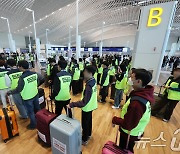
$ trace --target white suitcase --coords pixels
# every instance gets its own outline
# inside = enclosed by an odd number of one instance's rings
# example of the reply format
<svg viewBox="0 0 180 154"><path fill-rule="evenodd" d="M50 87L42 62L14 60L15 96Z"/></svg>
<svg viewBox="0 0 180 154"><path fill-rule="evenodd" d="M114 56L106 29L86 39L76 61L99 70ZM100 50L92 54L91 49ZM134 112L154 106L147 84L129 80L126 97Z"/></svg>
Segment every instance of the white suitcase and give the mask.
<svg viewBox="0 0 180 154"><path fill-rule="evenodd" d="M81 152L82 137L81 130L81 126L79 121L68 117L69 116L63 115L59 115L54 121L50 123L50 133L51 139L52 153L55 154L80 154Z"/></svg>

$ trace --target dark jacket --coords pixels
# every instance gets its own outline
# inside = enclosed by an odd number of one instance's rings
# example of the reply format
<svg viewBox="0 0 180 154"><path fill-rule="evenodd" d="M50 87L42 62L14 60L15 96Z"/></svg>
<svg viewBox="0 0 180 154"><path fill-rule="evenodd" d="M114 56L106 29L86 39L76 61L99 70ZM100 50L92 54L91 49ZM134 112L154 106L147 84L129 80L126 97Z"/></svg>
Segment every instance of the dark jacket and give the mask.
<svg viewBox="0 0 180 154"><path fill-rule="evenodd" d="M92 95L92 88L96 83L95 79L93 78L89 80L86 82L86 84L85 89L83 93L83 97L84 96L82 100L77 102L73 102L69 104L71 108L76 107L81 108L87 105L87 104L90 100Z"/></svg>
<svg viewBox="0 0 180 154"><path fill-rule="evenodd" d="M54 79L53 86L53 91L50 97L52 99L53 99L57 96L61 89L60 90L61 84L61 83L59 79L60 76L68 76L66 75L70 76L72 75L64 70L62 71L61 71L58 73L57 74ZM70 86L69 88L71 88Z"/></svg>
<svg viewBox="0 0 180 154"><path fill-rule="evenodd" d="M127 137L127 134L122 131L121 128L121 127L127 130L131 130L135 128L138 124L139 122L146 110L146 106L141 103L138 101L131 101L130 105L128 107L127 113L125 114L124 119L122 119L118 117L113 117L112 123L120 126L121 135L125 137ZM153 95L154 91L154 87L153 87L149 85L145 88L140 89L142 90L136 91L132 91L130 94L130 98L134 96L139 96L146 99L151 103L154 103L154 97ZM138 137L136 136L132 136L131 135L130 140L138 140Z"/></svg>

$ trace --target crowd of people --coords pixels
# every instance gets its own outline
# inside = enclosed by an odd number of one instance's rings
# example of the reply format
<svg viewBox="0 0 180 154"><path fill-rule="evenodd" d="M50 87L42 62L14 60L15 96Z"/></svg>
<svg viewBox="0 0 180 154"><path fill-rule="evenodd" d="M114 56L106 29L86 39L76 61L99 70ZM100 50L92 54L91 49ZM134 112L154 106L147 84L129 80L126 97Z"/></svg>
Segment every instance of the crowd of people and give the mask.
<svg viewBox="0 0 180 154"><path fill-rule="evenodd" d="M173 70L179 66L180 65L180 61L179 57L174 56L170 57L168 56L164 56L162 67L163 68L168 69L166 70L170 69L168 70Z"/></svg>
<svg viewBox="0 0 180 154"><path fill-rule="evenodd" d="M173 72L173 76L168 79L164 86L165 90L160 102L154 104L154 87L148 84L152 81L152 73L145 69L131 68L131 56L107 55L100 57L94 54L92 58L83 57L77 60L72 57L70 62L66 61L63 56L60 56L57 64L54 58L48 58L47 71L47 76L45 77L38 73L30 70L29 62L24 59L18 60L15 58L11 57L6 60L1 56L0 61L0 94L3 105L3 107L7 107L6 95L12 95L14 101L20 114L20 118L27 119L29 116L30 124L26 127L29 129L36 129L36 122L35 113L40 110L38 95L38 87L45 82L45 85L50 87L51 91L47 100L53 100L55 104L55 112L58 116L62 113L63 107L67 112L67 108L72 108L77 107L82 109L82 144L87 145L92 133L92 112L98 108L98 102L103 104L108 103L107 98L110 90L111 91L110 98L114 100L114 104L111 109L117 109L121 108L121 117L112 117L112 125L119 125L119 129L121 133L119 146L123 149L125 149L128 136L130 134L130 141L128 147L129 150L133 152L133 148L136 141L140 139L139 136L142 136L145 129L150 120L152 109L152 115L157 116L158 112L166 105L166 109L162 117L165 122L169 121L174 109L180 98L180 68L176 67ZM71 90L74 97L82 92L82 98L77 102L71 102ZM125 103L123 106L122 102L122 98Z"/></svg>

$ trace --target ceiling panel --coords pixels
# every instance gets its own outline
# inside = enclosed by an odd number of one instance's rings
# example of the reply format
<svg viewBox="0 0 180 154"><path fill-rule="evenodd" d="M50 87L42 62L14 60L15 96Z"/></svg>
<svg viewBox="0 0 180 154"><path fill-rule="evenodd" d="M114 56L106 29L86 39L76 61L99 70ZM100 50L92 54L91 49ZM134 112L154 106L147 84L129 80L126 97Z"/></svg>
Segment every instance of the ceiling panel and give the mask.
<svg viewBox="0 0 180 154"><path fill-rule="evenodd" d="M29 8L35 11L35 15L37 32L37 36L43 41L45 40L45 30L48 29L50 30L48 35L50 42L57 44L67 45L68 39L69 26L73 26L72 33L72 41L75 45L75 39L76 11L76 0L0 0L0 14L3 16L8 18L10 23L11 31L17 34L27 36L29 31L33 32L32 21L32 17L31 12L26 11L26 8ZM79 0L79 32L82 37L82 42L91 43L100 40L100 35L103 21L105 22L104 29L105 33L104 35L104 39L116 37L123 34L129 30L130 35L135 34L136 30L136 26L139 14L140 7L153 4L168 2L174 0ZM172 32L173 35L180 36L180 1L178 4ZM7 24L5 20L0 20L1 32L7 32Z"/></svg>

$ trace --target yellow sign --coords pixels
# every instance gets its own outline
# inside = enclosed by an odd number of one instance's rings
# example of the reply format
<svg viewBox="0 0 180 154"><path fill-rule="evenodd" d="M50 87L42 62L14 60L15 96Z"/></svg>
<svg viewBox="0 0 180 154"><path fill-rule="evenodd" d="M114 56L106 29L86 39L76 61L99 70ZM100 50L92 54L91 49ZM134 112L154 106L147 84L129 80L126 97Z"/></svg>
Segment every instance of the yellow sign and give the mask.
<svg viewBox="0 0 180 154"><path fill-rule="evenodd" d="M160 16L161 16L163 12L163 8L151 8L150 11L149 15L148 22L147 26L149 27L153 27L157 26L161 23L162 19ZM156 21L155 23L151 22L153 21L154 18ZM155 12L157 12L156 14L155 16Z"/></svg>

